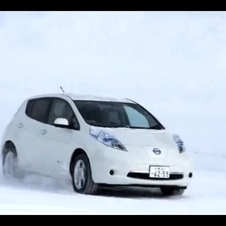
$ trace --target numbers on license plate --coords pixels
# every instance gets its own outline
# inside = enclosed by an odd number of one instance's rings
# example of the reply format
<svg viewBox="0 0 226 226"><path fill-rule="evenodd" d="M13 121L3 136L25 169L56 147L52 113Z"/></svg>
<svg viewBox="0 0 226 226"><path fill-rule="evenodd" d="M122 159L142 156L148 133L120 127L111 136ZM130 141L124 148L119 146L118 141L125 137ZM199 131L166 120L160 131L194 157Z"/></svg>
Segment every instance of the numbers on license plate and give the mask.
<svg viewBox="0 0 226 226"><path fill-rule="evenodd" d="M150 166L150 174L149 176L153 178L169 178L170 174L170 168L168 167L162 167L154 166Z"/></svg>

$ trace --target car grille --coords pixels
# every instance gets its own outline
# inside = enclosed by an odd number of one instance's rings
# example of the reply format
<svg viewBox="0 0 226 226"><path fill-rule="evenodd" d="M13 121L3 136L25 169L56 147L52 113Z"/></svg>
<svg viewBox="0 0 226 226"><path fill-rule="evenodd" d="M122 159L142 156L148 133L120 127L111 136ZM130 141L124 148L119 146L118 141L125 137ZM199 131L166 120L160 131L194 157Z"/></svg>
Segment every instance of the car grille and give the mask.
<svg viewBox="0 0 226 226"><path fill-rule="evenodd" d="M178 180L183 178L183 174L170 174L170 177L168 178L150 178L148 173L139 173L131 172L127 174L127 177L138 179L154 180Z"/></svg>

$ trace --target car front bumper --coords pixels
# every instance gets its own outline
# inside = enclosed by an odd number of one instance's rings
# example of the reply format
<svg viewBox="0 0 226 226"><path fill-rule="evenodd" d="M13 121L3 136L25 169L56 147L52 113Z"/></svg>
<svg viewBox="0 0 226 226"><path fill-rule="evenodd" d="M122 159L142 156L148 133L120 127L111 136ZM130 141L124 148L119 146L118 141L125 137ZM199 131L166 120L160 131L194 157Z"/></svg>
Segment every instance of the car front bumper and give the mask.
<svg viewBox="0 0 226 226"><path fill-rule="evenodd" d="M130 155L126 152L121 151L117 150L105 150L109 152L100 152L95 156L95 160L91 163L92 173L93 179L95 183L106 185L145 186L151 186L155 187L162 186L174 186L187 187L190 183L192 177L193 171L191 162L186 153L179 154L174 158L151 158L144 154L140 152L139 156ZM170 166L170 177L162 179L149 177L149 167L153 165L154 166Z"/></svg>

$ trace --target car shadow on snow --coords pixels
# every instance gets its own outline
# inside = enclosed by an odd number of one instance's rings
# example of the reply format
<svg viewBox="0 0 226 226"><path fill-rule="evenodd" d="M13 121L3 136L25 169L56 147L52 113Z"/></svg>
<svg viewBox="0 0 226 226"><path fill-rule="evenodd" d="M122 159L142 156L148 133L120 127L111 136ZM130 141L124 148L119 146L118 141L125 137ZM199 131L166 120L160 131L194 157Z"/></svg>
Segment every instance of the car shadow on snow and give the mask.
<svg viewBox="0 0 226 226"><path fill-rule="evenodd" d="M167 197L163 196L159 188L138 188L130 187L122 188L119 187L115 188L110 188L112 189L107 188L103 188L98 191L96 195L99 196L106 197L125 198L138 198L136 199L145 198L162 198L166 199L172 198L176 198L176 196ZM181 196L180 198L182 198Z"/></svg>
<svg viewBox="0 0 226 226"><path fill-rule="evenodd" d="M77 194L73 190L70 182L56 180L52 178L47 177L38 175L27 175L22 179L18 179L10 181L6 181L1 177L0 184L7 185L11 187L18 188L37 190L45 192L49 192L54 193L72 195ZM185 198L187 195L179 196L175 196L167 197L163 196L159 188L154 188L132 187L121 187L105 188L101 187L95 195L96 196L104 197L125 198L135 198L139 199L144 198L158 198L158 199L162 198L167 199L172 198L176 199L180 198Z"/></svg>
<svg viewBox="0 0 226 226"><path fill-rule="evenodd" d="M177 200L186 199L190 198L186 195L186 191L185 190L185 194L177 196L164 196L159 188L143 188L138 187L134 188L128 187L117 187L109 189L110 188L102 188L97 192L96 196L107 197L121 198L136 199L148 199L146 198L155 199L163 199L167 200L170 199Z"/></svg>

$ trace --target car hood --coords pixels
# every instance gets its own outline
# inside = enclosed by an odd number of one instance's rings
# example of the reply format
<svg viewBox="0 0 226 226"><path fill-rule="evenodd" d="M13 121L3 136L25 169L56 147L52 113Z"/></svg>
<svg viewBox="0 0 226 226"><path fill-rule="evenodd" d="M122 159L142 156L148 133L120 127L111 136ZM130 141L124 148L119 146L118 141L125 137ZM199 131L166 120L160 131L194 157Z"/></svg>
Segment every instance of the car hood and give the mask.
<svg viewBox="0 0 226 226"><path fill-rule="evenodd" d="M123 145L128 146L138 146L140 147L151 146L155 148L159 148L164 146L166 148L173 148L175 147L175 143L172 138L171 134L165 130L160 130L140 129L119 128L100 128L94 127L99 131L103 131L113 136L120 141Z"/></svg>
<svg viewBox="0 0 226 226"><path fill-rule="evenodd" d="M99 128L95 127L97 133L101 131L103 131L113 136L120 142L129 150L131 154L133 153L137 153L137 150L142 150L147 153L149 157L156 158L160 158L173 157L179 154L178 149L176 144L173 140L172 136L168 131L164 130L160 130L140 129L118 128ZM155 154L157 153L153 150L155 149L159 149L158 152L160 149L160 154Z"/></svg>

